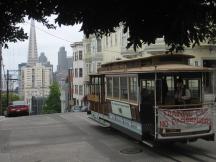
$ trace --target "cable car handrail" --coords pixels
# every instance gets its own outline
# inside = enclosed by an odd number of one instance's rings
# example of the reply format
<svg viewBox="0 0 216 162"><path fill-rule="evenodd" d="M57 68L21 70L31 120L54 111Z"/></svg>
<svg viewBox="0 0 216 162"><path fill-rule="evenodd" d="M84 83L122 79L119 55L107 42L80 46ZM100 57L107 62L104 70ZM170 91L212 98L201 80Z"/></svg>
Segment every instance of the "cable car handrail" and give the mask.
<svg viewBox="0 0 216 162"><path fill-rule="evenodd" d="M201 108L205 105L210 105L214 103L212 102L205 102L207 103L193 104L189 104L175 105L158 105L159 110L161 107L162 109L167 108L185 108L185 107L189 108L193 108L197 106L199 106Z"/></svg>

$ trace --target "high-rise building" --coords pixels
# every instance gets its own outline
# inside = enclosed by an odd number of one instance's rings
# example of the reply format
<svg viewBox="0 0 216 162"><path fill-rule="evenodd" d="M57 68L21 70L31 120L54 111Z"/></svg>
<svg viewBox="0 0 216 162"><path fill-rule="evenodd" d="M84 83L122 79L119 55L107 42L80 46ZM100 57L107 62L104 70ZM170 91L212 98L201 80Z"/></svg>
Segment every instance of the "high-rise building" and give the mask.
<svg viewBox="0 0 216 162"><path fill-rule="evenodd" d="M39 57L38 62L42 64L42 65L46 65L48 61L46 56L45 55L44 51L43 53L42 51Z"/></svg>
<svg viewBox="0 0 216 162"><path fill-rule="evenodd" d="M67 58L67 53L65 49L65 47L60 47L58 54L58 60L57 71L63 71L68 69Z"/></svg>
<svg viewBox="0 0 216 162"><path fill-rule="evenodd" d="M64 84L67 76L68 70L68 64L67 53L65 49L65 47L60 47L58 54L58 61L57 70L55 74L55 78L58 82L60 85Z"/></svg>
<svg viewBox="0 0 216 162"><path fill-rule="evenodd" d="M35 65L37 63L38 59L37 49L36 38L35 24L33 18L31 21L30 34L29 41L28 56L28 61L27 63L32 66L33 65Z"/></svg>
<svg viewBox="0 0 216 162"><path fill-rule="evenodd" d="M32 98L44 98L48 96L49 94L49 88L52 83L53 77L53 67L47 59L44 53L41 53L41 54L38 61L38 59L36 39L36 34L34 20L31 20L30 34L29 41L28 59L27 63L25 63L19 64L18 70L19 72L19 81L20 79L19 86L19 93L23 98L30 106L31 113L36 110L33 110L32 102Z"/></svg>

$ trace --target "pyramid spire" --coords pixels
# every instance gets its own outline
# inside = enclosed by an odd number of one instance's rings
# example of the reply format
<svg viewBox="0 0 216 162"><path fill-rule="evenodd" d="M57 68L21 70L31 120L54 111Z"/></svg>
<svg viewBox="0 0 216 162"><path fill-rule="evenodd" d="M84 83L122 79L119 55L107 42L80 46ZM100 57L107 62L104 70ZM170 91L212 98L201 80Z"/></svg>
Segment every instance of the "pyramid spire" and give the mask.
<svg viewBox="0 0 216 162"><path fill-rule="evenodd" d="M29 41L28 56L28 64L31 65L35 65L37 63L38 59L37 48L36 37L35 24L33 19L31 19L30 34Z"/></svg>

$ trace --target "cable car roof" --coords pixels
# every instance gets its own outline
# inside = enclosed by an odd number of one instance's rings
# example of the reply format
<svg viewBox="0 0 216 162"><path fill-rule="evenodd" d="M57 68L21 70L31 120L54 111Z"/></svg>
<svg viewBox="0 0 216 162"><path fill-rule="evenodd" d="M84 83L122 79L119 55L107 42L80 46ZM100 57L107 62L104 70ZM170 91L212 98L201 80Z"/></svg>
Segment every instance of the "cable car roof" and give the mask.
<svg viewBox="0 0 216 162"><path fill-rule="evenodd" d="M116 69L105 71L100 71L101 74L108 74L131 73L147 73L164 72L183 72L207 72L213 69L205 67L200 67L188 65L182 64L160 64L162 65L150 66L146 66L131 68L120 69Z"/></svg>

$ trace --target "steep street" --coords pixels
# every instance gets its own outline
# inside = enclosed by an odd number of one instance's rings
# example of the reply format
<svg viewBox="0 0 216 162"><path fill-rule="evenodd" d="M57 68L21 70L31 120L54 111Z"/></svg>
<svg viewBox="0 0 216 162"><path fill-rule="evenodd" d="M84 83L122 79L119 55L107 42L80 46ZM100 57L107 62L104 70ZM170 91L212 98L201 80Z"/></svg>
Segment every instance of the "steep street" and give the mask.
<svg viewBox="0 0 216 162"><path fill-rule="evenodd" d="M151 148L132 139L115 130L101 127L87 117L86 113L66 113L64 114L41 115L33 116L29 116L6 118L0 122L0 161L3 162L112 162L132 162L151 161L197 161L216 161L216 142L207 142L202 140L189 144L182 144L168 145L155 148Z"/></svg>

